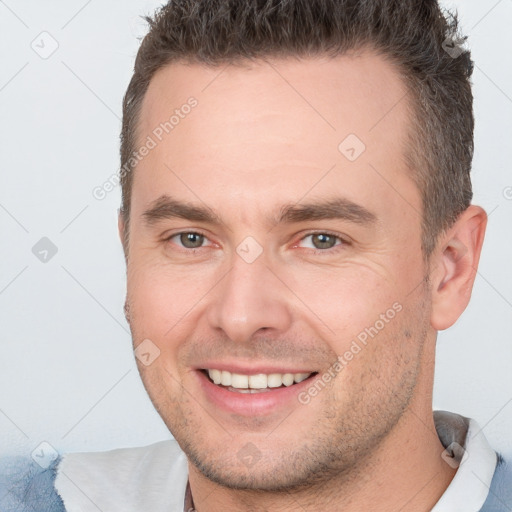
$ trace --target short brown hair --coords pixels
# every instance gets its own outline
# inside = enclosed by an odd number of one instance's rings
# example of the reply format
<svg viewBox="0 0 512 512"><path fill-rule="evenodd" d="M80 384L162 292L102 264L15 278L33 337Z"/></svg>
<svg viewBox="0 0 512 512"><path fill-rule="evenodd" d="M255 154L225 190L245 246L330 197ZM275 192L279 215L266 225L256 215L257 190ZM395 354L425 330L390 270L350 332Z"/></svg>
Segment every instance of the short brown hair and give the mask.
<svg viewBox="0 0 512 512"><path fill-rule="evenodd" d="M473 99L470 80L473 69L469 51L459 46L463 39L459 36L457 16L441 9L436 0L173 0L156 11L154 18L146 17L151 29L143 40L136 58L133 75L124 97L121 139L121 171L122 201L121 212L128 227L134 166L132 156L136 148L138 120L143 99L151 79L160 68L177 61L194 62L212 66L270 57L289 57L337 56L363 46L372 48L397 66L412 96L414 112L406 157L422 197L422 246L424 255L428 257L435 247L438 235L451 226L470 204L472 197L470 174L473 152Z"/></svg>

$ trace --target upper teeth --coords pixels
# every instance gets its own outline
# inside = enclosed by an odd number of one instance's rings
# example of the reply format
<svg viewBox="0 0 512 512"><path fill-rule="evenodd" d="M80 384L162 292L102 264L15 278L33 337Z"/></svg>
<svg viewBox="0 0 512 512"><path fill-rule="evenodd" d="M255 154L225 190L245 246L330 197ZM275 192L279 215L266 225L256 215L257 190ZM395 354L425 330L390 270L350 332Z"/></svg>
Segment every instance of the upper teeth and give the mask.
<svg viewBox="0 0 512 512"><path fill-rule="evenodd" d="M312 373L290 373L282 374L280 373L266 374L246 375L217 370L218 369L209 369L208 374L215 384L220 384L224 386L229 386L240 389L249 388L256 389L275 388L283 385L290 386L295 383L299 383L309 377Z"/></svg>

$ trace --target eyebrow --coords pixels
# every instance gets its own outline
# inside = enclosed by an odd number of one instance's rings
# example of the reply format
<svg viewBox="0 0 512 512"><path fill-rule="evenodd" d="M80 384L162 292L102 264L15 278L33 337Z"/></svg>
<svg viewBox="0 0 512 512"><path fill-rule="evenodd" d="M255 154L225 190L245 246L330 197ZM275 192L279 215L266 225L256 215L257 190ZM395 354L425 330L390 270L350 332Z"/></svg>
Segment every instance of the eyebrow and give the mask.
<svg viewBox="0 0 512 512"><path fill-rule="evenodd" d="M280 208L278 215L266 219L270 225L281 224L290 224L308 221L338 219L361 225L370 225L376 223L378 217L366 208L342 197L336 197L315 202L299 204L289 204ZM211 208L201 205L196 205L180 201L167 195L163 195L149 205L150 206L142 215L147 225L151 226L162 220L177 218L197 222L202 222L214 225L224 224L219 216Z"/></svg>

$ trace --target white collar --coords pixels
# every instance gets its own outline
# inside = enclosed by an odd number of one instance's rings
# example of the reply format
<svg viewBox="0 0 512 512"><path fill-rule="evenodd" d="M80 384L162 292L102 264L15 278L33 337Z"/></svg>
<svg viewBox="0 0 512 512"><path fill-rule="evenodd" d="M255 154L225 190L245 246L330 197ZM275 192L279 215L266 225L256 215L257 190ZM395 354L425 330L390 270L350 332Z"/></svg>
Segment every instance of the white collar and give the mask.
<svg viewBox="0 0 512 512"><path fill-rule="evenodd" d="M175 440L167 440L143 447L119 449L105 452L75 453L64 455L58 467L55 487L63 501L67 512L139 512L143 510L154 512L183 512L186 485L188 480L188 466L186 457Z"/></svg>
<svg viewBox="0 0 512 512"><path fill-rule="evenodd" d="M476 512L480 511L487 498L497 463L497 454L490 446L482 431L475 420L469 418L469 424L463 447L464 454L456 473L450 484L431 512L455 512L463 510L465 512Z"/></svg>
<svg viewBox="0 0 512 512"><path fill-rule="evenodd" d="M186 457L174 439L143 447L119 449L105 452L75 453L64 455L58 467L55 488L62 498L67 512L96 512L100 510L112 512L139 512L144 509L153 512L183 512L185 494L188 478L188 466ZM448 413L443 413L448 420L444 434L438 432L446 447L454 438L463 442L465 454L452 482L431 512L478 512L486 500L497 461L497 457L474 420L459 421L462 417ZM466 423L470 425L465 436Z"/></svg>

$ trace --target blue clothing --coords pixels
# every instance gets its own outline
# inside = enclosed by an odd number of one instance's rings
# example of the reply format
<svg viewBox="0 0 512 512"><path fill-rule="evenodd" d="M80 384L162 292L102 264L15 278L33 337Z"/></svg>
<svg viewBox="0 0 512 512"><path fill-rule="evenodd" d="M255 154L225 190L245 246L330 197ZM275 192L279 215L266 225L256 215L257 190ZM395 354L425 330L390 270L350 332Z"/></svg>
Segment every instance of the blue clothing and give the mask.
<svg viewBox="0 0 512 512"><path fill-rule="evenodd" d="M498 463L491 485L488 497L481 511L482 512L512 512L512 461L506 462L501 455L498 454Z"/></svg>
<svg viewBox="0 0 512 512"><path fill-rule="evenodd" d="M46 470L42 468L30 459L18 458L3 459L0 476L0 512L65 512L64 504L55 489L54 484L60 459L55 460Z"/></svg>

